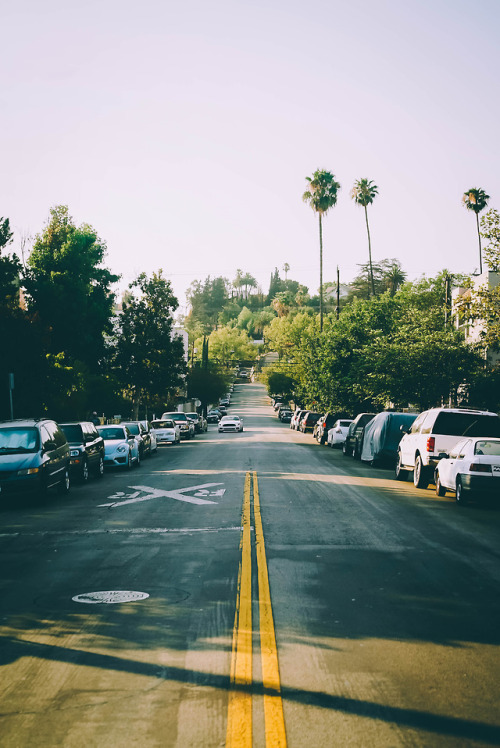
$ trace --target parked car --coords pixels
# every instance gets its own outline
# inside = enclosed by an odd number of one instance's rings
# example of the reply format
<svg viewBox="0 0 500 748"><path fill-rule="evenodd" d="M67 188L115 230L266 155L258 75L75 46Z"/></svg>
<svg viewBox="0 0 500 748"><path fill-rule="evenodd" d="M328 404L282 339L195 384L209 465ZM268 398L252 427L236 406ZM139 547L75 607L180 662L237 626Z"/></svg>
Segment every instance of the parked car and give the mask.
<svg viewBox="0 0 500 748"><path fill-rule="evenodd" d="M105 450L105 465L123 467L129 469L134 465L139 466L141 459L139 448L139 441L123 423L116 425L106 425L96 426L97 430L104 440Z"/></svg>
<svg viewBox="0 0 500 748"><path fill-rule="evenodd" d="M362 413L357 415L350 425L342 447L343 454L347 456L359 457L361 451L364 428L375 415L374 413Z"/></svg>
<svg viewBox="0 0 500 748"><path fill-rule="evenodd" d="M421 413L416 419L409 430L403 436L399 445L396 466L396 479L404 481L412 470L414 486L425 489L433 479L436 466L439 462L441 454L450 452L461 437L469 437L500 438L500 419L497 414L487 411L468 409L432 408Z"/></svg>
<svg viewBox="0 0 500 748"><path fill-rule="evenodd" d="M141 460L151 455L151 435L146 429L141 421L125 421L122 422L138 440L139 444L139 451Z"/></svg>
<svg viewBox="0 0 500 748"><path fill-rule="evenodd" d="M218 409L212 409L207 412L207 423L218 423L222 415L221 411Z"/></svg>
<svg viewBox="0 0 500 748"><path fill-rule="evenodd" d="M328 446L335 448L340 448L344 443L350 424L352 423L352 419L339 419L333 424L332 428L328 431L327 442Z"/></svg>
<svg viewBox="0 0 500 748"><path fill-rule="evenodd" d="M104 441L92 422L83 421L79 422L62 423L58 425L64 433L70 446L70 470L82 483L87 481L92 472L98 479L104 475L104 456L105 450Z"/></svg>
<svg viewBox="0 0 500 748"><path fill-rule="evenodd" d="M181 438L188 439L194 438L195 434L195 428L193 422L188 419L186 413L177 411L173 412L166 412L162 414L162 420L168 419L172 420L179 425Z"/></svg>
<svg viewBox="0 0 500 748"><path fill-rule="evenodd" d="M341 414L337 413L326 412L325 414L320 416L315 425L313 433L313 436L319 444L326 444L328 440L328 433Z"/></svg>
<svg viewBox="0 0 500 748"><path fill-rule="evenodd" d="M243 432L243 423L239 416L235 415L236 416L230 415L232 416L223 416L219 422L218 426L218 430L220 433L227 432Z"/></svg>
<svg viewBox="0 0 500 748"><path fill-rule="evenodd" d="M156 435L158 445L167 443L180 444L180 427L170 419L163 420L154 420L152 423L152 428Z"/></svg>
<svg viewBox="0 0 500 748"><path fill-rule="evenodd" d="M401 427L410 428L418 414L395 412L380 412L365 426L361 455L361 460L372 464L385 463L394 467L397 457L398 446L403 434Z"/></svg>
<svg viewBox="0 0 500 748"><path fill-rule="evenodd" d="M302 433L306 433L309 431L312 433L316 422L321 414L306 410L299 423L299 429Z"/></svg>
<svg viewBox="0 0 500 748"><path fill-rule="evenodd" d="M50 487L57 486L60 493L67 493L70 489L70 448L64 433L52 419L39 418L41 419L21 419L0 421L0 498L4 495L38 492L42 497Z"/></svg>
<svg viewBox="0 0 500 748"><path fill-rule="evenodd" d="M228 396L224 396L219 399L219 405L227 407L231 406L230 405L230 399Z"/></svg>
<svg viewBox="0 0 500 748"><path fill-rule="evenodd" d="M142 424L146 431L150 436L150 453L155 454L158 448L156 432L153 428L151 423L147 420L143 420L139 422Z"/></svg>
<svg viewBox="0 0 500 748"><path fill-rule="evenodd" d="M207 420L201 415L195 412L190 413L186 413L186 417L193 422L195 428L195 432L198 433L206 432L208 428Z"/></svg>
<svg viewBox="0 0 500 748"><path fill-rule="evenodd" d="M294 413L291 419L290 426L291 429L298 430L298 425L299 427L300 420L305 413L306 411L303 409L299 409L297 408Z"/></svg>
<svg viewBox="0 0 500 748"><path fill-rule="evenodd" d="M291 409L287 408L282 408L279 412L279 420L283 423L290 423L293 413Z"/></svg>
<svg viewBox="0 0 500 748"><path fill-rule="evenodd" d="M436 494L443 497L448 490L455 492L456 503L465 504L473 497L484 498L489 497L500 501L500 438L494 439L487 439L483 437L460 439L446 457L442 457L435 469L435 476Z"/></svg>

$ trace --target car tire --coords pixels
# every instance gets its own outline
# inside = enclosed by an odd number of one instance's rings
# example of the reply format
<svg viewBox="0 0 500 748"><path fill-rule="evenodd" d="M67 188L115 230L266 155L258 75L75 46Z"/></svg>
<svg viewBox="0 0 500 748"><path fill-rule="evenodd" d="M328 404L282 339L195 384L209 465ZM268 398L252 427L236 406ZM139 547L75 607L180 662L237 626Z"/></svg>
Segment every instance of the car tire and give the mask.
<svg viewBox="0 0 500 748"><path fill-rule="evenodd" d="M141 454L139 449L137 457L135 464L135 467L140 467L141 461Z"/></svg>
<svg viewBox="0 0 500 748"><path fill-rule="evenodd" d="M444 497L446 493L446 488L442 486L438 472L435 477L435 485L436 495L440 497Z"/></svg>
<svg viewBox="0 0 500 748"><path fill-rule="evenodd" d="M128 455L127 459L126 468L129 470L131 470L133 465L132 464L132 458L130 449Z"/></svg>
<svg viewBox="0 0 500 748"><path fill-rule="evenodd" d="M416 488L426 489L429 483L428 471L422 463L422 459L420 455L417 455L415 462L413 481Z"/></svg>
<svg viewBox="0 0 500 748"><path fill-rule="evenodd" d="M103 478L104 474L104 460L102 456L100 454L99 458L95 473L96 478L100 479Z"/></svg>
<svg viewBox="0 0 500 748"><path fill-rule="evenodd" d="M463 506L468 503L468 497L469 499L468 493L463 487L462 481L460 476L457 476L456 483L456 503L461 506Z"/></svg>
<svg viewBox="0 0 500 748"><path fill-rule="evenodd" d="M350 451L346 445L346 443L344 443L342 448L342 452L344 456L349 456L350 452Z"/></svg>
<svg viewBox="0 0 500 748"><path fill-rule="evenodd" d="M395 470L395 475L396 479L402 481L407 480L409 471L403 468L401 458L401 452L398 452Z"/></svg>
<svg viewBox="0 0 500 748"><path fill-rule="evenodd" d="M63 477L58 486L58 492L64 495L69 493L71 485L70 480L69 468L65 468Z"/></svg>
<svg viewBox="0 0 500 748"><path fill-rule="evenodd" d="M89 478L89 471L88 462L86 458L84 458L82 465L80 476L80 478L81 482L86 483L88 482Z"/></svg>

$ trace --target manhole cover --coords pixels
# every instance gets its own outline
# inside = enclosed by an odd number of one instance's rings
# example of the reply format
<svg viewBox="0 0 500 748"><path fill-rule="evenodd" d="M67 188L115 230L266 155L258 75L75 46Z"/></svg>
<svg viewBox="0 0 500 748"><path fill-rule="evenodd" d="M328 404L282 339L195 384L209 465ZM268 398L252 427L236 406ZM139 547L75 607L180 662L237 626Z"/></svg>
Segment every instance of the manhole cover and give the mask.
<svg viewBox="0 0 500 748"><path fill-rule="evenodd" d="M122 603L143 600L149 597L148 593L133 591L115 590L117 591L99 591L86 593L77 595L71 598L73 601L81 603L94 604L101 604Z"/></svg>

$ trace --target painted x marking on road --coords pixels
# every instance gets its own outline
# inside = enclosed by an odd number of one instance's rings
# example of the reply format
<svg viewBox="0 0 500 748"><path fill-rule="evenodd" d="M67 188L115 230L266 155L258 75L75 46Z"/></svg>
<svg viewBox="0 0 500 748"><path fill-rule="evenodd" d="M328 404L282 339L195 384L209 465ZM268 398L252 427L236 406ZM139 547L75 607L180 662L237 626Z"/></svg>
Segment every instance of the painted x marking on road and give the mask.
<svg viewBox="0 0 500 748"><path fill-rule="evenodd" d="M157 498L169 498L184 502L200 505L205 504L217 504L218 502L206 499L199 496L190 496L184 495L189 492L203 492L202 495L212 495L221 496L225 493L223 488L215 492L209 492L205 489L224 485L221 483L207 483L182 489L170 490L169 491L143 486L129 486L129 488L135 490L136 494L131 494L124 500L98 505L101 507L117 507L129 504L138 503ZM117 495L108 498L122 498ZM143 491L146 495L140 496Z"/></svg>

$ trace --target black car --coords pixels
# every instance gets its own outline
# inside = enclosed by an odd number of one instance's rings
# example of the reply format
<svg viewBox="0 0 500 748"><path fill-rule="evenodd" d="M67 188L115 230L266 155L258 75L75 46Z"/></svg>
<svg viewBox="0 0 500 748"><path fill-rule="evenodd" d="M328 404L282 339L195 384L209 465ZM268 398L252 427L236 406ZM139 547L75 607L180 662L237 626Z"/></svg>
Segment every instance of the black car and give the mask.
<svg viewBox="0 0 500 748"><path fill-rule="evenodd" d="M72 473L76 475L78 479L84 482L88 480L90 474L93 473L97 478L101 478L104 474L104 457L105 447L103 439L92 422L82 421L59 424L61 429L64 433L70 446L70 465Z"/></svg>
<svg viewBox="0 0 500 748"><path fill-rule="evenodd" d="M128 428L131 434L139 439L139 452L141 461L146 456L151 456L151 435L141 421L129 421L121 423Z"/></svg>
<svg viewBox="0 0 500 748"><path fill-rule="evenodd" d="M17 493L34 492L44 495L49 488L57 486L61 493L67 493L70 489L70 448L66 437L55 421L41 417L40 419L19 419L0 422L0 496Z"/></svg>
<svg viewBox="0 0 500 748"><path fill-rule="evenodd" d="M362 413L357 415L350 425L342 450L344 455L350 455L355 458L360 459L365 426L375 417L375 413Z"/></svg>

